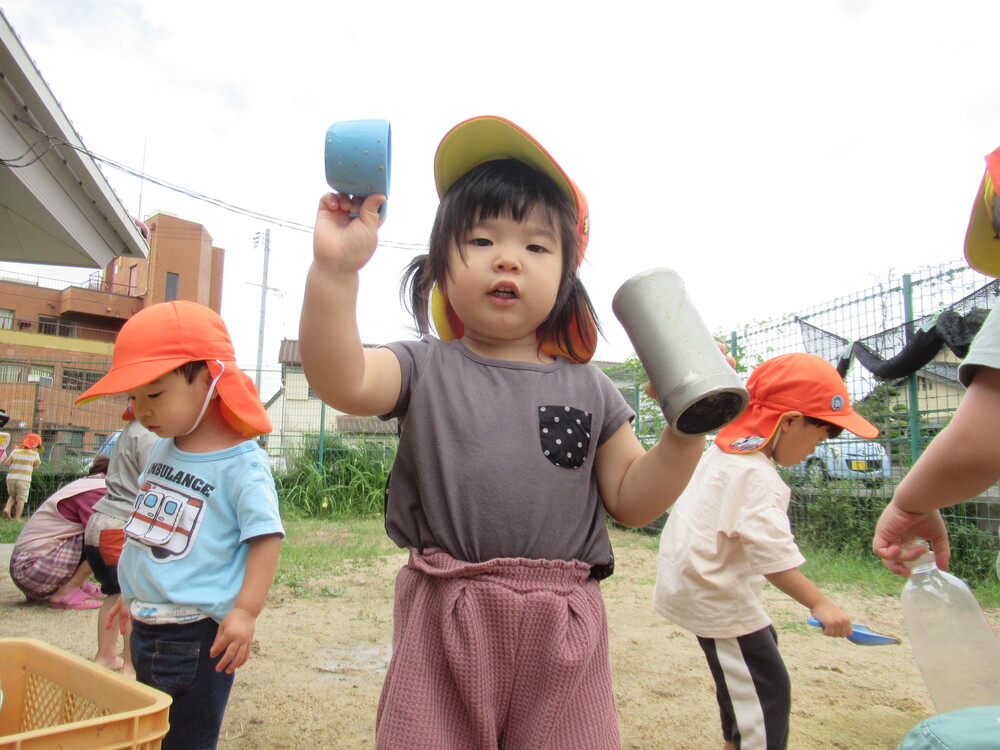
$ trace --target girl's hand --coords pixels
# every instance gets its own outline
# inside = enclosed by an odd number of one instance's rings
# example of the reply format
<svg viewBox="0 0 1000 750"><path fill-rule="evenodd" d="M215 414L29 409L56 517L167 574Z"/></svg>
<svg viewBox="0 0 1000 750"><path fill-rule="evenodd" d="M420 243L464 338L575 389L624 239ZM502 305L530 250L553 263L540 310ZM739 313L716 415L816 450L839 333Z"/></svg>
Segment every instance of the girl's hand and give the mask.
<svg viewBox="0 0 1000 750"><path fill-rule="evenodd" d="M358 271L370 260L378 244L378 230L382 222L377 210L387 199L382 195L371 195L364 199L329 192L320 199L314 232L314 264L332 272L353 273ZM358 214L352 219L351 213Z"/></svg>
<svg viewBox="0 0 1000 750"><path fill-rule="evenodd" d="M918 537L929 542L934 550L936 563L941 570L948 570L950 558L950 545L947 531L939 511L935 509L924 513L912 513L899 508L891 500L884 510L879 520L874 534L872 547L874 554L881 558L884 564L891 572L907 578L912 572L906 562L911 562L926 552L926 546L907 548L905 544Z"/></svg>

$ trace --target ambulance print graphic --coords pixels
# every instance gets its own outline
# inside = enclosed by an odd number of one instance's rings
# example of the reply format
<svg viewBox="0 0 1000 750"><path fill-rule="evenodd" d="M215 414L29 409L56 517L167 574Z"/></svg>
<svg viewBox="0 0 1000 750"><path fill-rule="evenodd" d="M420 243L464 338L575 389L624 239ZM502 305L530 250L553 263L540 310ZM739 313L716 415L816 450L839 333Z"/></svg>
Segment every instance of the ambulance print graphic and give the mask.
<svg viewBox="0 0 1000 750"><path fill-rule="evenodd" d="M200 525L205 505L205 499L184 494L177 489L145 483L138 494L131 516L124 529L129 538L144 546L154 558L163 559L170 557L183 558L190 549Z"/></svg>

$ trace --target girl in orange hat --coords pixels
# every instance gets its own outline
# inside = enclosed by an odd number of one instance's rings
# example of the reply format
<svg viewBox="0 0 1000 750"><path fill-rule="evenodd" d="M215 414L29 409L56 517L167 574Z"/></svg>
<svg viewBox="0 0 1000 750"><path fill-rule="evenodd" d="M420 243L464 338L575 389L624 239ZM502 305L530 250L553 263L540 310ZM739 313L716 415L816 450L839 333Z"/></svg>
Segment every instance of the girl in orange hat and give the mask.
<svg viewBox="0 0 1000 750"><path fill-rule="evenodd" d="M28 433L23 440L21 447L14 450L4 459L3 464L8 467L7 482L8 497L3 510L4 519L12 519L11 510L14 506L14 518L20 519L29 493L33 473L40 465L40 452L42 448L42 439L37 433Z"/></svg>
<svg viewBox="0 0 1000 750"><path fill-rule="evenodd" d="M578 271L587 242L590 222L582 193L541 146L518 126L497 117L480 117L454 127L438 147L435 168L440 201L427 254L412 261L404 283L422 340L398 342L376 349L362 347L356 313L360 270L376 251L382 196L325 195L320 201L300 329L301 358L312 387L327 402L346 413L399 419L400 442L387 489L386 526L391 539L410 550L409 562L397 575L393 651L378 710L376 742L379 749L415 747L601 749L621 747L608 654L607 622L599 582L614 569L604 512L626 525L640 526L658 517L683 489L704 447L704 438L684 438L667 431L648 453L629 427L633 412L606 374L587 363L596 347L597 324ZM432 317L439 337L429 336Z"/></svg>

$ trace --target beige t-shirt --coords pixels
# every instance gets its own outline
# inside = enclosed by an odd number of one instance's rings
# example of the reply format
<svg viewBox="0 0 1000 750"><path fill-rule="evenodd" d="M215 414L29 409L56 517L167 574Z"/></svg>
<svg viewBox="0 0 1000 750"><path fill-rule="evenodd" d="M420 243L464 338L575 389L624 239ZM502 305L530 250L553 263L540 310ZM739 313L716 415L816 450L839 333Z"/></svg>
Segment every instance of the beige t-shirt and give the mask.
<svg viewBox="0 0 1000 750"><path fill-rule="evenodd" d="M4 461L8 468L7 479L31 482L33 471L39 467L40 463L39 453L35 450L21 447L13 450Z"/></svg>
<svg viewBox="0 0 1000 750"><path fill-rule="evenodd" d="M713 444L706 451L688 485L672 509L661 535L653 606L664 617L704 638L733 638L765 628L772 622L757 598L767 581L763 576L799 567L805 560L796 545L787 514L790 492L769 458L759 452L729 455Z"/></svg>

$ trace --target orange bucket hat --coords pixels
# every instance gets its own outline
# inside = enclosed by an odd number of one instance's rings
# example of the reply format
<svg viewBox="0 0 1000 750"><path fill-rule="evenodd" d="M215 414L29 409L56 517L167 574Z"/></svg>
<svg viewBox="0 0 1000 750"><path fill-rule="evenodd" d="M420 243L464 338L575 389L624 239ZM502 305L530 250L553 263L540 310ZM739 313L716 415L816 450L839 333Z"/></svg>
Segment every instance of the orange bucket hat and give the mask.
<svg viewBox="0 0 1000 750"><path fill-rule="evenodd" d="M27 433L23 439L22 444L22 448L33 449L39 448L42 444L42 439L37 433Z"/></svg>
<svg viewBox="0 0 1000 750"><path fill-rule="evenodd" d="M103 396L125 392L150 382L191 361L206 361L211 375L215 378L224 418L235 430L248 439L271 432L272 425L252 381L236 365L234 349L227 328L219 315L206 306L191 301L173 301L153 305L140 311L125 323L116 340L110 371L74 401L78 404L87 403Z"/></svg>
<svg viewBox="0 0 1000 750"><path fill-rule="evenodd" d="M870 439L878 436L879 430L852 409L845 383L833 365L819 356L803 353L790 353L765 361L754 370L746 384L750 397L750 403L742 415L719 431L714 442L722 450L729 453L748 453L760 450L773 436L783 415L795 411L804 415L829 422L863 438Z"/></svg>
<svg viewBox="0 0 1000 750"><path fill-rule="evenodd" d="M986 169L976 195L965 238L965 256L970 266L981 273L1000 278L1000 198L996 192L1000 183L1000 147L985 157Z"/></svg>
<svg viewBox="0 0 1000 750"><path fill-rule="evenodd" d="M552 179L577 210L577 268L582 263L589 239L590 221L587 201L583 193L544 148L529 134L511 121L495 116L479 116L459 123L446 134L439 145L435 157L435 180L439 199L462 176L480 164L500 159L514 159L530 166ZM541 342L541 351L551 356L558 355L584 363L592 359L597 343L597 328L590 315L581 321L580 311L574 310L569 337L579 355L575 357L549 337ZM431 313L435 328L440 338L445 341L462 338L464 326L439 286L434 287L431 302Z"/></svg>

